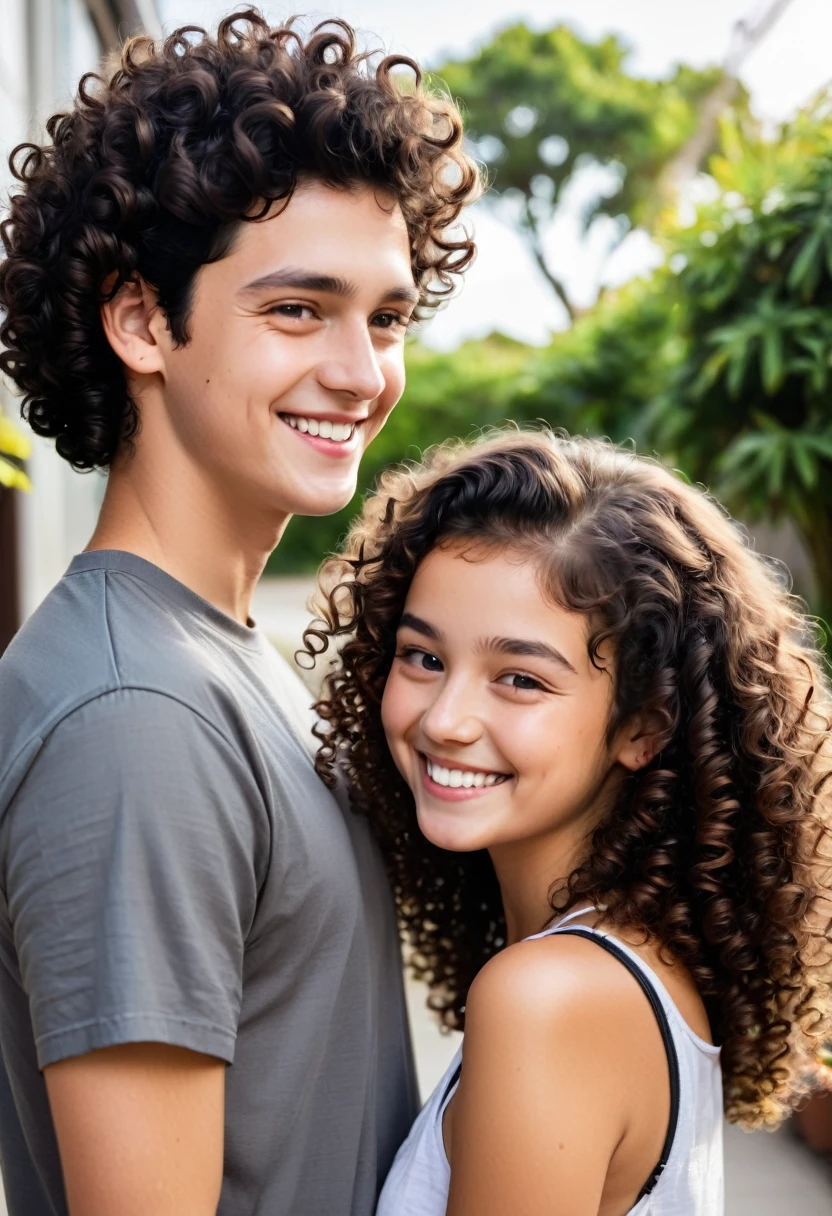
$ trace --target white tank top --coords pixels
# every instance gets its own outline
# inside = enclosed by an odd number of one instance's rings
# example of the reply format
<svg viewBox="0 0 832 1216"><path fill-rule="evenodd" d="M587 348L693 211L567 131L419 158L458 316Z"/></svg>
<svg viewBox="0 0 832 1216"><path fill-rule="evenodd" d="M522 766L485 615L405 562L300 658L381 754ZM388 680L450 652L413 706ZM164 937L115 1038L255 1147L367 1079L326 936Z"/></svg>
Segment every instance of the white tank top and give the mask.
<svg viewBox="0 0 832 1216"><path fill-rule="evenodd" d="M582 907L529 940L563 932L595 939L633 973L653 1007L666 1046L671 1082L671 1110L667 1136L660 1161L627 1216L724 1216L723 1155L723 1101L718 1049L695 1034L685 1022L658 976L633 950L604 931L583 926L565 927L567 922L594 910ZM417 1119L395 1159L383 1189L376 1216L446 1216L451 1172L442 1137L442 1116L458 1084L462 1058L461 1048ZM557 1211L557 1196L552 1195L552 1214Z"/></svg>

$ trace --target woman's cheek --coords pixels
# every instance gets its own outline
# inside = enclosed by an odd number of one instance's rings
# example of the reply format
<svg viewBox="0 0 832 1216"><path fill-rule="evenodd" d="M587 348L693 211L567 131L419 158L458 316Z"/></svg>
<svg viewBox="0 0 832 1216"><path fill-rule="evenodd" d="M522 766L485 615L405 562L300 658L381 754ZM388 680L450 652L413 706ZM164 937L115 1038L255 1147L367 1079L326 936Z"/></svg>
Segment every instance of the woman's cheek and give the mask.
<svg viewBox="0 0 832 1216"><path fill-rule="evenodd" d="M408 730L413 723L415 711L411 704L412 698L409 694L407 683L397 672L395 665L388 678L381 704L381 719L389 747L396 763L401 764L401 753L407 746L405 739Z"/></svg>

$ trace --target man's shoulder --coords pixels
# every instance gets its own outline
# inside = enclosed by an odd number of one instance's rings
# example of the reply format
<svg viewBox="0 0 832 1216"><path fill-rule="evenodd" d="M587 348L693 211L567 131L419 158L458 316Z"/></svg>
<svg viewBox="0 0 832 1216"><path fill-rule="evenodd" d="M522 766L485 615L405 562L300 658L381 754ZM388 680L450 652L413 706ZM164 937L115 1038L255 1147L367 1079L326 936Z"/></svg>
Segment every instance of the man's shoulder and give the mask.
<svg viewBox="0 0 832 1216"><path fill-rule="evenodd" d="M203 648L195 644L192 632L171 605L131 578L99 567L66 574L20 629L0 661L0 788L11 771L26 765L25 757L34 752L59 724L82 707L122 690L133 689L174 699L198 712L209 714L217 699L204 696L211 676Z"/></svg>

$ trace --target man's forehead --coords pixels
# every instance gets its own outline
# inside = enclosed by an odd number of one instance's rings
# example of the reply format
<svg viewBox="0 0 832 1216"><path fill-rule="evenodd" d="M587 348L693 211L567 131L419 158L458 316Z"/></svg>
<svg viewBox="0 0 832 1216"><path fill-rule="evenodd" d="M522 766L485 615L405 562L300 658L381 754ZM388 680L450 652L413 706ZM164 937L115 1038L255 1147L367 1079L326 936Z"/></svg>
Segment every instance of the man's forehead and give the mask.
<svg viewBox="0 0 832 1216"><path fill-rule="evenodd" d="M234 246L241 290L248 292L256 284L259 290L286 286L329 291L345 298L369 279L385 282L385 288L400 289L405 300L414 294L410 237L401 209L386 199L381 206L373 191L307 185L298 188L288 204L277 205L267 218L242 225ZM321 281L316 287L310 281L317 276Z"/></svg>

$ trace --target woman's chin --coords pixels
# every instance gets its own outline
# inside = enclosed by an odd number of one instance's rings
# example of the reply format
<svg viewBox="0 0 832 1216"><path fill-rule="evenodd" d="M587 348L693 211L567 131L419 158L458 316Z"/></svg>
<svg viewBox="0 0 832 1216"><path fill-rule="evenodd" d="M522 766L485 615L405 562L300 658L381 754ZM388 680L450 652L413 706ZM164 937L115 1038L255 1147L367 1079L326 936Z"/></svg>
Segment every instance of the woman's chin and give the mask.
<svg viewBox="0 0 832 1216"><path fill-rule="evenodd" d="M483 826L472 822L457 811L444 812L417 806L417 818L419 827L423 835L433 844L439 848L454 852L473 852L489 847L490 833L483 832Z"/></svg>

